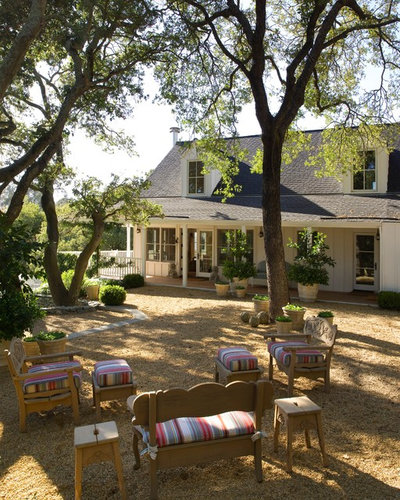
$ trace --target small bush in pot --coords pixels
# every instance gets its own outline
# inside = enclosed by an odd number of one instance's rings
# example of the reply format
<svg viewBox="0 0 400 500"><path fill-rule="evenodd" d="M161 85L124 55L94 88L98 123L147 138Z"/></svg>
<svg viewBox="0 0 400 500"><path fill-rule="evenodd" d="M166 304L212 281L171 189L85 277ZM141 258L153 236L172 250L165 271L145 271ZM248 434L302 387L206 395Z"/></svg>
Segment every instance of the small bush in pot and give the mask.
<svg viewBox="0 0 400 500"><path fill-rule="evenodd" d="M40 356L40 350L39 345L37 341L37 337L35 336L28 336L30 337L25 337L21 340L23 340L23 345L26 357L27 356Z"/></svg>
<svg viewBox="0 0 400 500"><path fill-rule="evenodd" d="M330 325L333 325L333 318L334 316L332 312L330 311L321 311L318 313L318 317L326 319Z"/></svg>
<svg viewBox="0 0 400 500"><path fill-rule="evenodd" d="M122 305L126 298L126 292L124 288L120 286L116 285L107 285L101 288L99 297L102 302L106 305Z"/></svg>
<svg viewBox="0 0 400 500"><path fill-rule="evenodd" d="M62 331L42 331L37 335L35 336L36 340L47 341L52 341L61 339L66 337L66 333Z"/></svg>
<svg viewBox="0 0 400 500"><path fill-rule="evenodd" d="M144 277L139 274L135 273L133 274L128 274L123 277L122 282L122 286L126 289L136 288L144 286L145 282Z"/></svg>
<svg viewBox="0 0 400 500"><path fill-rule="evenodd" d="M275 319L278 334L279 333L289 333L292 327L292 319L288 316L277 316Z"/></svg>
<svg viewBox="0 0 400 500"><path fill-rule="evenodd" d="M67 337L66 333L62 331L54 330L56 331L42 331L36 336L39 346L41 354L53 354L63 352L65 352ZM48 361L51 362L51 360Z"/></svg>
<svg viewBox="0 0 400 500"><path fill-rule="evenodd" d="M293 329L302 329L304 326L304 314L306 310L303 306L300 306L296 304L291 304L289 303L281 309L283 310L285 316L289 316L292 319L293 323Z"/></svg>

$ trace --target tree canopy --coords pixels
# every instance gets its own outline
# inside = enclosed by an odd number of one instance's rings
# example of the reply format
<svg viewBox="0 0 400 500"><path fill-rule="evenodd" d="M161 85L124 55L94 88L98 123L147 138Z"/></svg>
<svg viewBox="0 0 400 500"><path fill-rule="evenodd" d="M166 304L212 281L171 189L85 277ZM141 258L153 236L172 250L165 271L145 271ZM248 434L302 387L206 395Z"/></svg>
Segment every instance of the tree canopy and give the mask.
<svg viewBox="0 0 400 500"><path fill-rule="evenodd" d="M281 226L280 197L280 174L285 141L294 143L292 130L306 111L325 116L330 129L326 136L336 149L336 153L346 151L344 144L353 144L353 152L346 157L354 159L354 150L359 150L380 132L379 124L393 120L399 97L399 3L388 0L359 2L355 0L283 0L279 2L228 0L172 0L167 2L169 8L168 27L187 41L172 55L167 65L159 65L158 73L164 97L176 106L185 123L191 126L195 134L209 138L202 143L208 151L205 158L212 162L209 144L218 152L215 164L219 167L228 190L237 189L231 179L237 165L232 164L232 141L217 142L216 138L236 134L237 115L244 103L253 102L264 148L253 162L263 175L263 197L262 204L268 287L271 298L272 317L279 313L281 306L289 301ZM353 166L331 158L328 173ZM363 143L356 131L370 134ZM365 125L376 126L367 130Z"/></svg>

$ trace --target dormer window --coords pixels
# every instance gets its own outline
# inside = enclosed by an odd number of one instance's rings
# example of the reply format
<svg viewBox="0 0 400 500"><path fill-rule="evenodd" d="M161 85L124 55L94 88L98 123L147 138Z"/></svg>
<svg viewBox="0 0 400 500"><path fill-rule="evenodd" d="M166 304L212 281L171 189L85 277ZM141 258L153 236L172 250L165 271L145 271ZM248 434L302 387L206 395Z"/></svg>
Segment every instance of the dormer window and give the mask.
<svg viewBox="0 0 400 500"><path fill-rule="evenodd" d="M367 151L363 153L363 159L362 166L361 170L353 174L353 190L362 191L376 191L376 170L375 151Z"/></svg>
<svg viewBox="0 0 400 500"><path fill-rule="evenodd" d="M199 161L190 161L188 168L188 194L204 194L204 174L202 173L203 167L203 162Z"/></svg>

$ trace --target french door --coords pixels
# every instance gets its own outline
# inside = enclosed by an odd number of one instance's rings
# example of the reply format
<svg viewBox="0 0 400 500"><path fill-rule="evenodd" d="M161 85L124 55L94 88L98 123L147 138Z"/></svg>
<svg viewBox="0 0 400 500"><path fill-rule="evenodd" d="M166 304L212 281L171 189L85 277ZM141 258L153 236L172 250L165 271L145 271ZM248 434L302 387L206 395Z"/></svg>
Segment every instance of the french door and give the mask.
<svg viewBox="0 0 400 500"><path fill-rule="evenodd" d="M195 239L196 255L196 276L203 277L208 277L212 271L213 253L213 230L197 230Z"/></svg>
<svg viewBox="0 0 400 500"><path fill-rule="evenodd" d="M354 289L361 290L369 290L373 291L377 290L378 286L377 280L378 276L377 269L377 251L375 234L355 234L355 253L354 268L355 272L354 277Z"/></svg>

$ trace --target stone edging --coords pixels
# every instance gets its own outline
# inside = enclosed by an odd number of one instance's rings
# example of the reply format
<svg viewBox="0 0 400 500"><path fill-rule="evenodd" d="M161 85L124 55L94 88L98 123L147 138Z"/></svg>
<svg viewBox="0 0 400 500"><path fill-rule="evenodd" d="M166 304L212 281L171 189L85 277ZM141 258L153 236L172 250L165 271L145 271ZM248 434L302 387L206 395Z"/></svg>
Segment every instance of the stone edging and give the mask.
<svg viewBox="0 0 400 500"><path fill-rule="evenodd" d="M105 331L126 326L136 322L146 320L148 319L147 315L141 312L137 309L133 309L120 306L106 306L98 305L96 309L132 313L133 317L132 319L125 320L85 330L79 332L75 332L68 334L68 339L73 339L81 337L88 334L101 332Z"/></svg>

